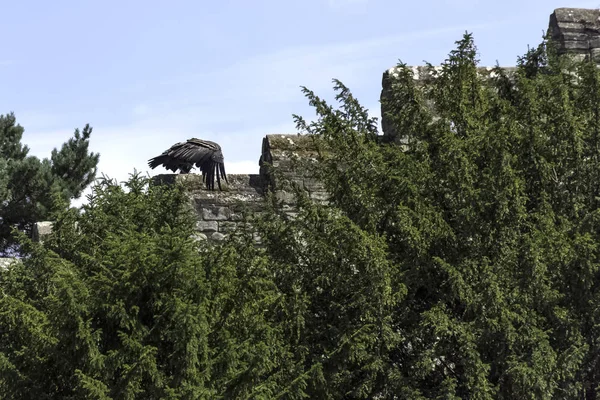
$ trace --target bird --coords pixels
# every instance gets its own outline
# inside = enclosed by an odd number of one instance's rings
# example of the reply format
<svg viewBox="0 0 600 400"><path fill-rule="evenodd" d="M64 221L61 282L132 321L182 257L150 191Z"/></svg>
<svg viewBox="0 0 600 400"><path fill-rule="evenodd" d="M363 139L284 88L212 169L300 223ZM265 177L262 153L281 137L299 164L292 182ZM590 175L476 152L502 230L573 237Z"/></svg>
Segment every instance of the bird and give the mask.
<svg viewBox="0 0 600 400"><path fill-rule="evenodd" d="M175 172L178 170L183 174L189 173L194 166L200 168L204 182L208 190L214 190L214 182L216 178L219 190L222 190L221 185L221 176L228 183L224 165L224 159L220 145L211 141L196 138L192 138L184 142L180 142L173 145L161 154L148 160L149 167L153 169L162 164L168 170Z"/></svg>

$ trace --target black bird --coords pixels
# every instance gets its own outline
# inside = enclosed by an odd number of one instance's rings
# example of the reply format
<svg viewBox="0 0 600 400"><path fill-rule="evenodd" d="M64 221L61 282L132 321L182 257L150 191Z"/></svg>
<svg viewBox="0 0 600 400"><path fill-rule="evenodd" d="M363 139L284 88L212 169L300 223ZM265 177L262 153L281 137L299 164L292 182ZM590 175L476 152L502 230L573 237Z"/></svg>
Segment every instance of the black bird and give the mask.
<svg viewBox="0 0 600 400"><path fill-rule="evenodd" d="M224 165L224 158L220 146L214 142L195 138L191 138L185 142L176 143L160 155L150 159L148 164L152 170L159 165L163 165L167 169L175 172L179 169L181 173L189 173L191 169L195 166L200 168L206 187L210 190L214 190L215 175L218 184L219 190L222 190L220 180L222 176L227 181Z"/></svg>

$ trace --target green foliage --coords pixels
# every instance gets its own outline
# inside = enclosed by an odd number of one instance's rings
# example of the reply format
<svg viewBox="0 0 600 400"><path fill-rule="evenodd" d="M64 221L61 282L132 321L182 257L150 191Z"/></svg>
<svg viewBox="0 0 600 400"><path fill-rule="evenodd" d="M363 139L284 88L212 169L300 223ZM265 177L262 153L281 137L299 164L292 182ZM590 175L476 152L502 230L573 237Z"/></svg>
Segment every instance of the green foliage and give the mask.
<svg viewBox="0 0 600 400"><path fill-rule="evenodd" d="M393 310L403 298L406 290L403 284L391 278L398 273L386 258L386 244L382 238L363 231L348 218L334 209L314 205L303 198L297 216L293 219L274 213L269 214L258 224L270 269L275 275L275 281L281 297L276 312L276 319L281 325L293 358L295 374L294 385L285 389L283 398L302 398L292 390L303 389L300 393L310 398L336 399L341 398L371 398L381 391L386 375L391 374L387 351L401 343L402 337L390 324Z"/></svg>
<svg viewBox="0 0 600 400"><path fill-rule="evenodd" d="M149 180L135 175L122 187L107 179L95 185L89 203L80 211L72 209L57 213L54 232L43 245L21 238L27 258L0 274L2 312L0 316L0 391L5 399L36 398L156 399L161 398L268 398L273 386L262 382L264 376L278 365L281 338L276 325L269 324L262 310L270 308L277 298L274 287L254 246L249 245L226 248L221 252L209 252L194 239L195 219L184 191L180 187L150 186Z"/></svg>
<svg viewBox="0 0 600 400"><path fill-rule="evenodd" d="M16 121L14 114L0 115L0 252L9 254L18 251L18 246L12 235L13 228L30 233L33 223L48 219L52 212L56 211L54 204L54 196L59 195L66 201L80 196L82 192L95 178L99 155L88 152L89 139L92 129L87 124L81 134L77 129L73 137L64 144L60 150L54 149L50 158L41 160L34 156L28 155L29 148L21 143L24 130Z"/></svg>
<svg viewBox="0 0 600 400"><path fill-rule="evenodd" d="M339 80L334 82L338 110L306 88L304 92L318 117L310 124L295 116L299 129L314 136L321 159L310 172L323 182L331 196L329 205L314 204L298 189L295 216L288 216L271 197L264 212L247 220L253 225L215 246L195 240L195 216L183 186L157 186L135 174L122 186L106 179L98 183L83 210L66 209L64 192L79 193L89 178L87 161L73 162L87 153L87 128L53 155L49 176L73 175L55 183L49 208L54 210L54 232L43 245L21 237L25 259L0 272L0 393L2 398L185 399L595 399L600 385L599 338L600 180L600 73L595 65L559 57L548 41L521 57L512 76L497 68L492 75L480 73L472 36L465 34L439 70L430 69L431 80L416 83L409 68L399 63L385 107L387 117L406 145L400 146L377 136L377 123ZM22 172L36 174L35 161L21 164ZM2 151L25 155L27 150L16 145ZM19 136L19 130L5 128L5 135ZM8 182L0 192L9 193Z"/></svg>
<svg viewBox="0 0 600 400"><path fill-rule="evenodd" d="M402 344L388 352L389 363L397 368L393 378L382 384L382 393L403 393L400 398L449 398L506 399L595 398L599 383L597 335L598 235L595 223L599 198L598 129L598 69L589 62L576 63L558 55L547 41L521 58L513 78L498 68L491 80L478 72L475 45L467 33L438 71L430 67L431 80L415 83L410 69L400 62L385 107L387 117L407 148L374 140L370 127L374 122L341 82L334 82L341 108L337 110L305 88L306 95L317 110L318 120L309 124L296 116L298 128L315 136L323 158L314 172L324 181L331 194L331 203L362 230L385 238L391 278L408 289L399 306L390 316L390 322L403 336Z"/></svg>

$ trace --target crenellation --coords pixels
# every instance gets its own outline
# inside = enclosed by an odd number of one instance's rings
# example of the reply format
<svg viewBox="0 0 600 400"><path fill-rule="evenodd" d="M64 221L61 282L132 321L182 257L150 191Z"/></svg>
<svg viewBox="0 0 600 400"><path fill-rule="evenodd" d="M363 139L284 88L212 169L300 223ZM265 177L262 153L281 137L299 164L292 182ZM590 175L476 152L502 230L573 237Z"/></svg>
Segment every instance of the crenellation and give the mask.
<svg viewBox="0 0 600 400"><path fill-rule="evenodd" d="M560 54L568 53L577 59L584 59L589 57L596 62L600 62L600 9L567 8L558 8L551 14L548 29L551 38L559 44L558 50Z"/></svg>
<svg viewBox="0 0 600 400"><path fill-rule="evenodd" d="M257 175L244 175L238 174L228 175L228 183L221 182L224 191L210 191L206 189L199 174L169 174L159 175L154 178L154 184L171 184L178 182L183 184L190 197L192 206L198 217L196 228L198 233L196 237L200 240L219 241L243 225L243 211L254 213L263 209L265 196L268 191L273 192L276 199L280 201L287 212L293 212L295 199L291 184L296 184L307 192L309 196L317 201L326 201L327 195L323 187L302 165L306 162L316 161L316 150L313 140L309 135L285 134L265 135L262 146L262 152L259 163L261 172Z"/></svg>

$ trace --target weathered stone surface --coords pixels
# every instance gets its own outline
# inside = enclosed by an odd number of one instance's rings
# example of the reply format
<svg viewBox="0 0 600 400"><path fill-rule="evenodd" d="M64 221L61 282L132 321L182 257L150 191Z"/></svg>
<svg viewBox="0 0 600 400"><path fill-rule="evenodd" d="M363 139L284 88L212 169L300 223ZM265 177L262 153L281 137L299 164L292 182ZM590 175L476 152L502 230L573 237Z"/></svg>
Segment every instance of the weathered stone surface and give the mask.
<svg viewBox="0 0 600 400"><path fill-rule="evenodd" d="M244 217L243 214L239 213L231 213L229 219L232 221L242 221Z"/></svg>
<svg viewBox="0 0 600 400"><path fill-rule="evenodd" d="M197 200L197 204L208 205L230 205L239 202L246 203L250 203L254 201L259 201L263 198L264 192L263 181L259 175L254 175L232 174L227 176L229 183L222 182L223 191L216 190L214 191L207 190L203 182L201 174L189 173L191 174L163 174L153 177L154 184L168 184L181 183L193 199Z"/></svg>
<svg viewBox="0 0 600 400"><path fill-rule="evenodd" d="M563 44L563 48L570 51L574 51L581 50L586 51L590 50L589 46L590 46L588 41L565 40L564 40Z"/></svg>
<svg viewBox="0 0 600 400"><path fill-rule="evenodd" d="M275 198L279 201L289 204L289 203L293 203L295 199L294 194L295 193L284 191L286 190L279 190L275 192Z"/></svg>
<svg viewBox="0 0 600 400"><path fill-rule="evenodd" d="M221 241L225 239L226 237L227 236L219 232L216 232L211 235L211 239L217 241Z"/></svg>
<svg viewBox="0 0 600 400"><path fill-rule="evenodd" d="M32 239L35 241L43 242L46 237L51 234L53 225L53 223L49 221L42 221L34 224L32 231Z"/></svg>
<svg viewBox="0 0 600 400"><path fill-rule="evenodd" d="M196 225L196 229L200 232L214 232L218 231L218 222L216 221L198 221Z"/></svg>
<svg viewBox="0 0 600 400"><path fill-rule="evenodd" d="M223 220L227 220L231 217L231 212L228 207L218 206L214 206L211 205L202 207L202 219L206 221L214 220L219 221Z"/></svg>
<svg viewBox="0 0 600 400"><path fill-rule="evenodd" d="M264 136L262 147L262 153L259 161L260 175L228 175L228 184L222 182L223 191L209 191L205 187L200 174L165 174L154 177L154 184L183 184L190 197L191 203L198 216L197 230L211 241L222 240L225 235L235 231L242 225L245 211L252 214L260 213L264 206L264 201L267 191L273 191L276 198L282 201L286 210L293 210L295 198L290 185L294 184L307 191L309 195L319 199L326 197L323 185L311 176L307 168L304 168L306 162L316 162L317 153L314 138L308 135L296 135L273 134Z"/></svg>
<svg viewBox="0 0 600 400"><path fill-rule="evenodd" d="M235 230L236 228L237 230L238 225L236 222L230 221L222 221L218 223L218 231L224 233L230 232Z"/></svg>
<svg viewBox="0 0 600 400"><path fill-rule="evenodd" d="M600 28L600 10L596 9L566 8L557 8L550 16L548 31L553 39L559 43L559 53L572 53L576 56L581 55L585 57L594 56L592 50L599 48Z"/></svg>
<svg viewBox="0 0 600 400"><path fill-rule="evenodd" d="M289 135L274 134L270 135L266 135L263 140L261 157L259 162L261 174L270 190L276 191L284 187L285 183L296 182L302 187L304 178L311 175L309 168L306 168L306 163L316 162L318 154L315 139L312 135Z"/></svg>
<svg viewBox="0 0 600 400"><path fill-rule="evenodd" d="M207 236L205 234L201 233L197 233L194 235L194 239L197 241L203 241L207 240Z"/></svg>
<svg viewBox="0 0 600 400"><path fill-rule="evenodd" d="M329 199L329 193L328 193L324 191L319 191L317 192L313 192L309 194L309 197L313 200L320 202L327 202Z"/></svg>

